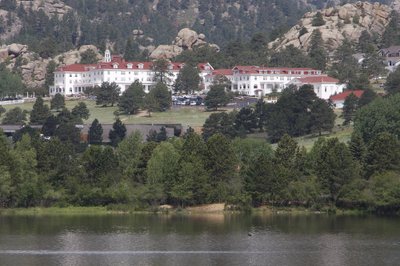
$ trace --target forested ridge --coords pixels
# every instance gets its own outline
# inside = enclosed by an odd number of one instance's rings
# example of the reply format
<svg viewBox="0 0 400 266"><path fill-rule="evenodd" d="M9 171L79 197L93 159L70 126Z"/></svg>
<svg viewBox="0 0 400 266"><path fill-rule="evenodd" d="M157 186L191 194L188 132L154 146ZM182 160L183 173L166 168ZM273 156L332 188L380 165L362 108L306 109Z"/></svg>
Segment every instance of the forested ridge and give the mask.
<svg viewBox="0 0 400 266"><path fill-rule="evenodd" d="M196 0L175 0L155 1L125 0L109 1L87 0L66 0L62 2L71 7L63 16L51 16L41 9L24 8L15 0L5 0L0 3L0 8L11 12L0 21L0 34L5 32L17 22L22 24L20 33L5 42L16 42L29 45L30 49L37 52L44 48L49 50L50 56L86 44L91 44L101 47L112 43L116 52L123 52L127 39L132 36L132 30L137 29L143 31L148 38L140 39L138 45L148 45L169 44L175 37L178 31L184 27L190 27L200 33L204 33L210 42L223 46L233 40L249 40L255 33L262 32L271 40L283 33L296 23L306 12L316 8L322 8L339 4L335 1L325 1L275 0L267 1L245 0L226 1Z"/></svg>

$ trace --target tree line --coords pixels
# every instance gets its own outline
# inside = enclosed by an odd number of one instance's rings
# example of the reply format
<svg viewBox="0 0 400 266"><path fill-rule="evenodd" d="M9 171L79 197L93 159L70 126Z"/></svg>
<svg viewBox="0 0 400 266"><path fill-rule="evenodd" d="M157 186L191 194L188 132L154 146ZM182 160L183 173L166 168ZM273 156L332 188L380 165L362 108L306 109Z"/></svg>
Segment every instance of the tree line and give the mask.
<svg viewBox="0 0 400 266"><path fill-rule="evenodd" d="M301 206L319 210L341 208L359 209L381 213L394 213L399 211L400 205L400 143L397 137L399 128L398 124L400 94L386 98L379 98L359 110L354 121L355 132L348 143L341 143L335 138L320 138L309 151L299 146L293 138L286 134L279 139L275 149L265 141L230 136L217 131L204 138L206 127L201 136L189 128L182 137L166 139L161 132L149 136L146 143L138 131L126 137L121 120L117 121L123 134L115 133L119 139L111 145L103 145L99 142L89 145L56 135L49 139L41 138L39 129L28 131L24 128L15 134L12 142L2 134L0 138L0 185L0 204L4 207L59 206L101 206L113 204L127 204L139 209L156 207L163 203L175 206L185 206L209 203L224 202L242 209L264 205L283 206ZM99 127L99 123L94 121L92 127Z"/></svg>

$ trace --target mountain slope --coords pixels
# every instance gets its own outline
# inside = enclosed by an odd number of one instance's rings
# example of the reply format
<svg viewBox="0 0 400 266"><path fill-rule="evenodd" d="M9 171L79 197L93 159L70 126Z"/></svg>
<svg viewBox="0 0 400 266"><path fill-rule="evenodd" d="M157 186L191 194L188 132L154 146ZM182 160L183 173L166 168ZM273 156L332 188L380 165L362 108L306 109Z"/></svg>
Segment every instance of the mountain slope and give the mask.
<svg viewBox="0 0 400 266"><path fill-rule="evenodd" d="M312 34L314 30L320 30L324 44L328 51L334 51L346 39L357 43L363 31L367 31L371 35L380 37L382 35L390 20L390 14L392 10L389 6L377 3L373 4L365 2L358 2L353 4L348 4L338 7L325 9L317 12L307 12L300 21L285 34L281 37L270 43L269 47L278 50L291 45L303 50L308 51L310 44ZM317 24L315 20L319 13L323 22Z"/></svg>

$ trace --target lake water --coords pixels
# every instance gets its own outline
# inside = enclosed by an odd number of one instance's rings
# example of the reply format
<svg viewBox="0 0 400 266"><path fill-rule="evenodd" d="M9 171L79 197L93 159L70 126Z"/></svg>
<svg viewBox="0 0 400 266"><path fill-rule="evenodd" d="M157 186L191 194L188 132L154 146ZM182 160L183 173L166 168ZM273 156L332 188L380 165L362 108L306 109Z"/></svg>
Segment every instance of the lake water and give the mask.
<svg viewBox="0 0 400 266"><path fill-rule="evenodd" d="M222 215L192 216L168 215L116 215L94 216L42 216L38 217L12 216L0 216L0 265L178 265L354 265L400 265L400 218L392 218L315 215Z"/></svg>

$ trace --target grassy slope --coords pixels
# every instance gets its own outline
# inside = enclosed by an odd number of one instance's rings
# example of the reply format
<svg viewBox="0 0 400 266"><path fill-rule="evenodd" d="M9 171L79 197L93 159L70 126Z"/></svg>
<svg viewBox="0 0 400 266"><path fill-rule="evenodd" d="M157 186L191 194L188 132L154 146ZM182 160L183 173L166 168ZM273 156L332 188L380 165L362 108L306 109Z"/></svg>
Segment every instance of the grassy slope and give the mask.
<svg viewBox="0 0 400 266"><path fill-rule="evenodd" d="M175 107L168 111L161 113L152 113L150 118L147 114L141 115L121 115L120 118L125 124L146 123L179 123L185 126L199 127L202 126L211 113L204 111L204 108L200 107L189 107L175 108ZM114 112L119 109L116 106L112 107L100 107L96 106L94 101L84 101L87 105L90 111L90 118L85 122L89 124L96 118L102 123L113 123L115 120ZM8 110L15 107L19 107L30 112L32 109L33 103L23 103L25 104L13 105L5 105L4 107ZM66 101L66 107L71 110L79 101ZM46 104L51 105L47 101Z"/></svg>

